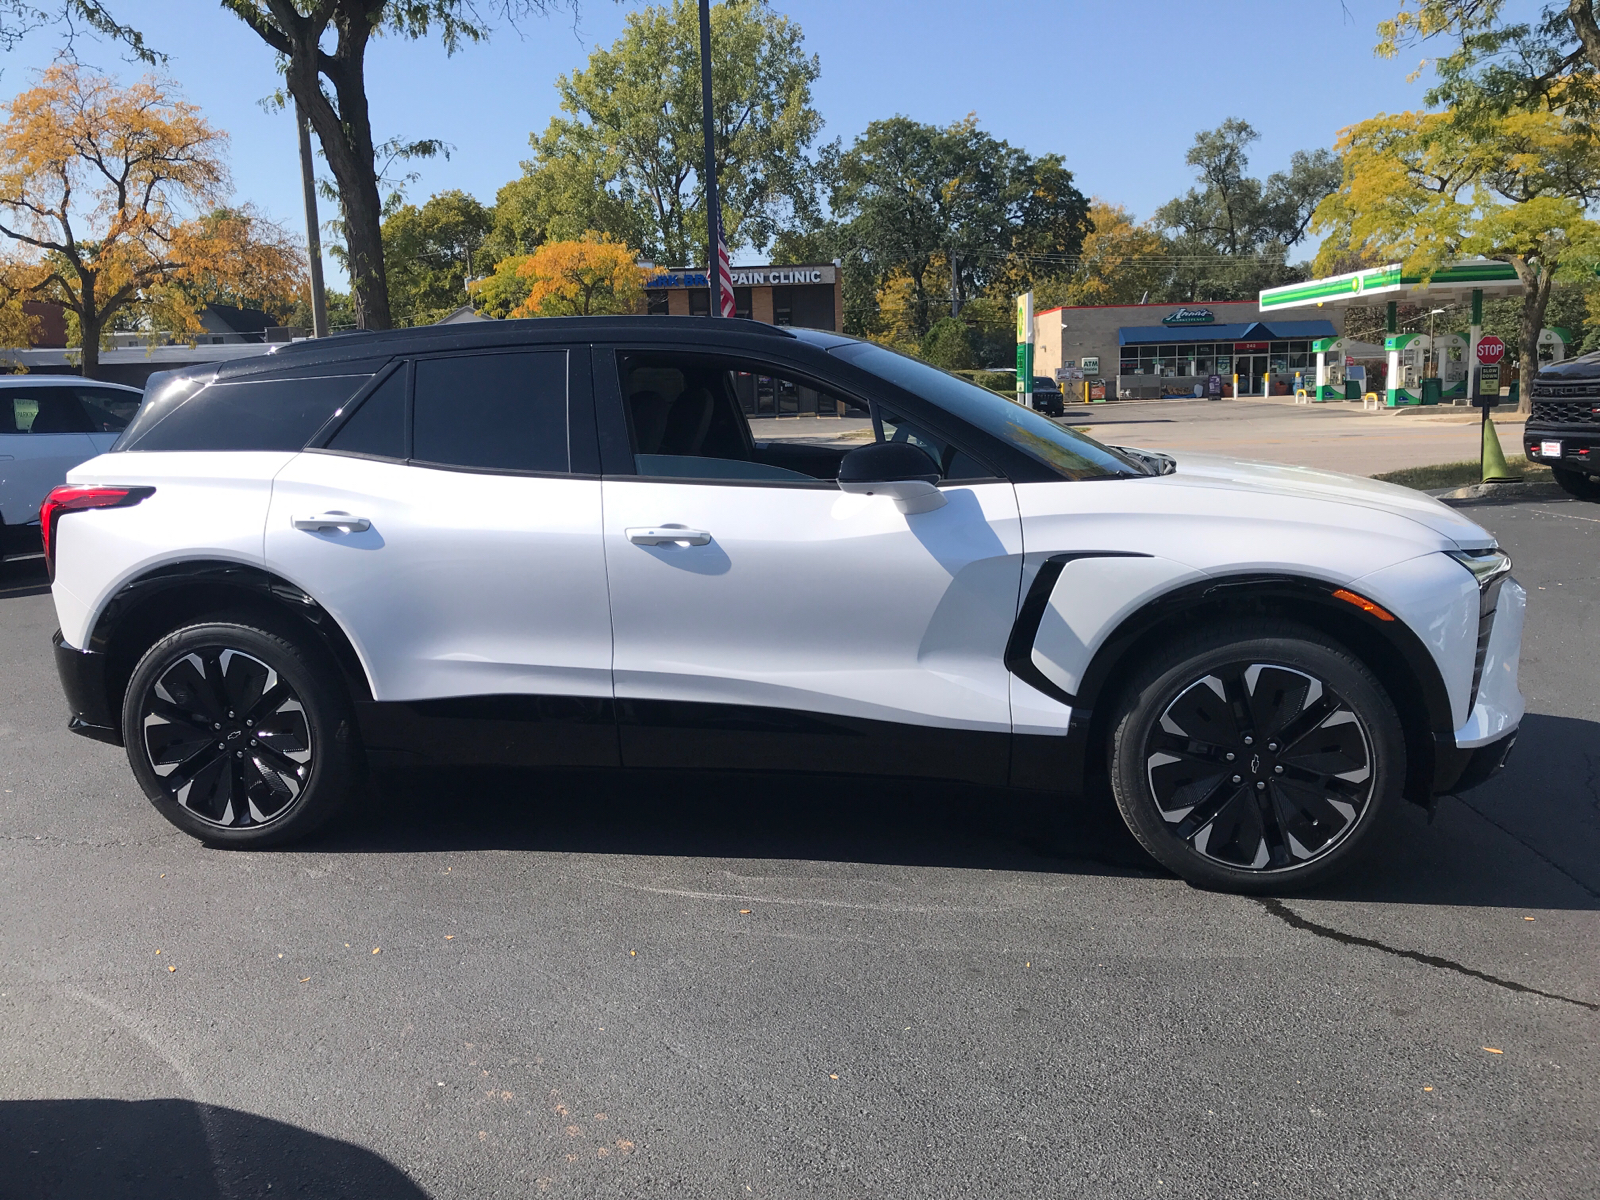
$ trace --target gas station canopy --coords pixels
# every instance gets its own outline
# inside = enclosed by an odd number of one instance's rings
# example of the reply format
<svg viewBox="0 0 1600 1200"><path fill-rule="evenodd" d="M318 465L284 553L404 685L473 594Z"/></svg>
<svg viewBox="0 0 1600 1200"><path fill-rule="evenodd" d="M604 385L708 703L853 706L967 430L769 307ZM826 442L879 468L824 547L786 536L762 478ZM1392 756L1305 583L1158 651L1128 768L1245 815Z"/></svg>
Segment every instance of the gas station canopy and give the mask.
<svg viewBox="0 0 1600 1200"><path fill-rule="evenodd" d="M1478 394L1479 385L1476 355L1481 333L1483 297L1521 294L1524 287L1511 263L1478 258L1442 266L1426 279L1419 273L1407 274L1399 263L1263 290L1259 294L1260 313L1385 304L1385 399L1389 406L1436 402ZM1423 305L1471 300L1471 333L1465 341L1457 335L1401 334L1397 327L1397 306L1401 302ZM1344 357L1334 341L1317 342L1316 401L1345 398ZM1498 389L1498 366L1483 369L1482 386ZM1331 364L1326 357L1330 350L1337 356Z"/></svg>
<svg viewBox="0 0 1600 1200"><path fill-rule="evenodd" d="M1500 261L1481 259L1455 263L1439 268L1427 282L1418 274L1405 274L1400 263L1263 290L1259 293L1260 310L1264 313L1311 307L1343 307L1391 302L1429 303L1440 300L1464 300L1479 296L1519 295L1524 289L1512 265Z"/></svg>

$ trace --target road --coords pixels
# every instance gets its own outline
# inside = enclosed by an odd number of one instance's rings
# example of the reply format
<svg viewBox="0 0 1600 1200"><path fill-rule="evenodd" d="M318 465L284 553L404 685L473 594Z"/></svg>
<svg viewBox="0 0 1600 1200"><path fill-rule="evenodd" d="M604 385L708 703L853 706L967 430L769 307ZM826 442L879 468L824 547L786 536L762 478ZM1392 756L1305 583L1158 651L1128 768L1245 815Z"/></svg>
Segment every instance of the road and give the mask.
<svg viewBox="0 0 1600 1200"><path fill-rule="evenodd" d="M238 854L207 850L169 828L136 791L119 751L69 735L48 649L54 615L37 566L13 565L0 597L0 869L7 884L0 926L0 1197L192 1198L699 1197L1579 1197L1600 1195L1600 703L1597 691L1600 507L1543 501L1472 509L1509 547L1532 598L1522 671L1531 711L1510 769L1491 784L1428 815L1408 806L1379 855L1334 888L1276 903L1199 892L1152 868L1101 806L1055 818L1044 801L968 788L664 775L440 774L386 780L364 817L292 851Z"/></svg>
<svg viewBox="0 0 1600 1200"><path fill-rule="evenodd" d="M1219 401L1154 401L1074 406L1062 423L1087 429L1100 441L1174 452L1201 452L1309 466L1362 475L1373 475L1408 467L1478 459L1481 446L1481 416L1474 410L1442 408L1368 411L1347 402L1299 406L1283 399L1243 399ZM1504 413L1495 423L1507 456L1521 455L1523 424Z"/></svg>

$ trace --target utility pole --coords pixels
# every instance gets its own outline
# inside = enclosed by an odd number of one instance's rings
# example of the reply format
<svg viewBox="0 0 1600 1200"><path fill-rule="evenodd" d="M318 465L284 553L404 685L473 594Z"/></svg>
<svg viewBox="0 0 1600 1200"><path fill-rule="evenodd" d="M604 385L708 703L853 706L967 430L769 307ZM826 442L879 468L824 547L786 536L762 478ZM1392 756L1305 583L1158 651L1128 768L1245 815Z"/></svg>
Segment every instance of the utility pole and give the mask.
<svg viewBox="0 0 1600 1200"><path fill-rule="evenodd" d="M309 122L297 104L296 109L301 170L306 216L313 327L313 337L322 338L329 335L328 319L321 258L319 224L316 198L314 168L310 138Z"/></svg>
<svg viewBox="0 0 1600 1200"><path fill-rule="evenodd" d="M709 313L713 318L721 315L721 283L718 251L720 212L715 166L710 25L710 0L699 0L699 12L704 158L704 193L708 226L707 272L709 289Z"/></svg>

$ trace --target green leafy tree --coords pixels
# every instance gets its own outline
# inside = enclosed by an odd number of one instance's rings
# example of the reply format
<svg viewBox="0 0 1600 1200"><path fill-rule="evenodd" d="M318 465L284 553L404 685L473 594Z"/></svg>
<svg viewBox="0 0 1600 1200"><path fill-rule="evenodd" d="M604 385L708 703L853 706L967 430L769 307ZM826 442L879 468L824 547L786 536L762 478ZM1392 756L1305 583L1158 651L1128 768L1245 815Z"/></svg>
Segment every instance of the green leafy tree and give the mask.
<svg viewBox="0 0 1600 1200"><path fill-rule="evenodd" d="M692 0L630 12L623 35L610 47L595 50L586 67L556 81L563 114L531 140L534 153L512 195L517 211L505 230L508 237L571 240L590 230L606 233L657 261L679 264L703 260L709 237L699 165L703 162L698 16ZM714 146L725 231L729 245L765 247L780 226L816 219L816 197L807 152L823 123L811 103L811 87L820 72L817 56L804 53L801 27L759 0L714 5L711 10Z"/></svg>
<svg viewBox="0 0 1600 1200"><path fill-rule="evenodd" d="M1087 202L1056 155L1037 159L980 129L974 116L942 129L899 116L875 122L846 150L830 146L823 159L832 183L830 204L840 223L836 235L851 261L878 282L879 308L892 301L895 325L906 335L920 340L941 312L961 312L966 302L991 287L1020 289L1041 276L1067 271L1089 227Z"/></svg>
<svg viewBox="0 0 1600 1200"><path fill-rule="evenodd" d="M946 316L935 322L921 341L921 356L930 363L948 370L970 369L976 365L971 336L967 325L960 319Z"/></svg>
<svg viewBox="0 0 1600 1200"><path fill-rule="evenodd" d="M469 300L468 280L479 272L480 251L491 231L494 215L474 198L458 189L434 195L420 207L406 204L393 211L382 225L384 253L390 288L392 314L396 325L430 324Z"/></svg>
<svg viewBox="0 0 1600 1200"><path fill-rule="evenodd" d="M1340 184L1339 161L1326 150L1294 153L1288 171L1276 173L1264 181L1248 175L1248 147L1260 137L1249 123L1232 117L1215 129L1198 133L1185 161L1196 170L1200 185L1158 209L1153 222L1169 237L1172 275L1167 298L1186 301L1253 298L1261 288L1286 282L1301 275L1286 263L1289 249L1303 238L1318 204Z"/></svg>

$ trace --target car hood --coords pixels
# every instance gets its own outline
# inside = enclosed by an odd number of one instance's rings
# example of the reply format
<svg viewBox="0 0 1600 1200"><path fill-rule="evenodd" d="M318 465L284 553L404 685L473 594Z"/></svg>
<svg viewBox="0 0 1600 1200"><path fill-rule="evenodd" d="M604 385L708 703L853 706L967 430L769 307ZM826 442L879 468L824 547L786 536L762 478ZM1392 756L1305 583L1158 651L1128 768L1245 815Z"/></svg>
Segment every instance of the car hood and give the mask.
<svg viewBox="0 0 1600 1200"><path fill-rule="evenodd" d="M1457 511L1420 491L1372 479L1307 467L1250 461L1221 456L1167 451L1176 461L1176 480L1260 494L1305 497L1336 501L1403 516L1468 549L1493 545L1493 536Z"/></svg>

